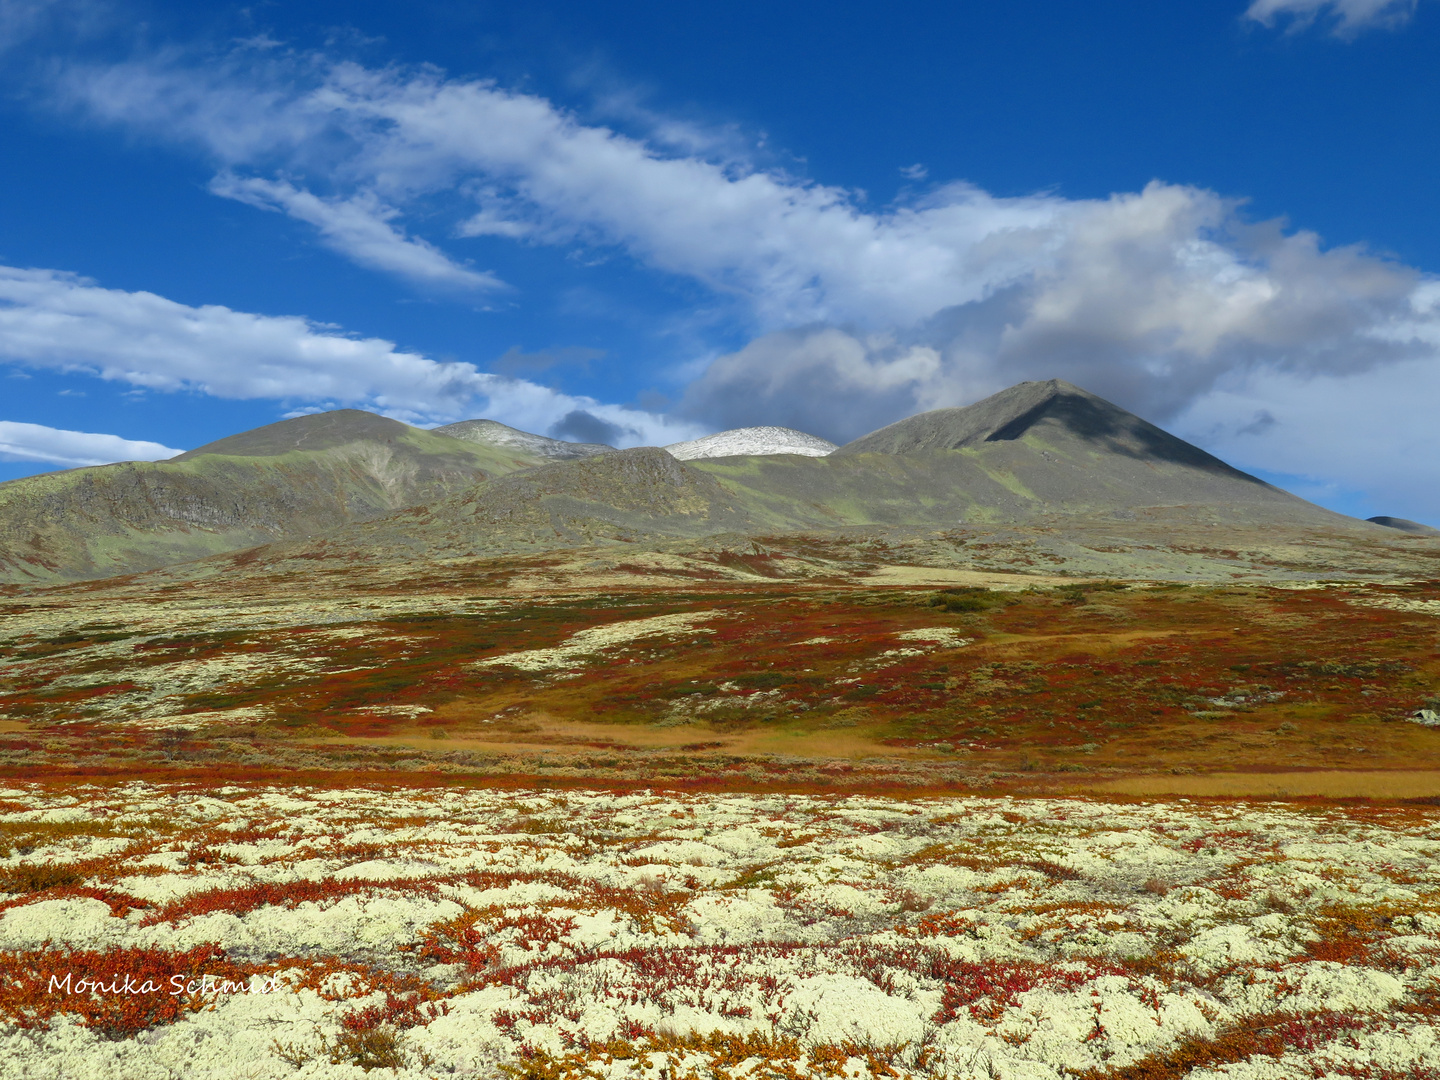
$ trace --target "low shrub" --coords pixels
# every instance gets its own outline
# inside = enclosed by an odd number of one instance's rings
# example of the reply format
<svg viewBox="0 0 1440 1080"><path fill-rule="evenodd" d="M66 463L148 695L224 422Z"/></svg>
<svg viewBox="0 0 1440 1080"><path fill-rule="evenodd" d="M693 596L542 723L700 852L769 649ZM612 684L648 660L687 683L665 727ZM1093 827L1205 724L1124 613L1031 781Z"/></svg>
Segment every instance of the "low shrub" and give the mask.
<svg viewBox="0 0 1440 1080"><path fill-rule="evenodd" d="M202 945L182 952L140 947L126 947L103 950L44 949L0 954L0 1017L21 1029L44 1029L57 1014L77 1016L82 1024L110 1040L123 1040L142 1030L174 1022L184 1015L212 1004L216 993L233 992L259 969L232 962L217 945Z"/></svg>

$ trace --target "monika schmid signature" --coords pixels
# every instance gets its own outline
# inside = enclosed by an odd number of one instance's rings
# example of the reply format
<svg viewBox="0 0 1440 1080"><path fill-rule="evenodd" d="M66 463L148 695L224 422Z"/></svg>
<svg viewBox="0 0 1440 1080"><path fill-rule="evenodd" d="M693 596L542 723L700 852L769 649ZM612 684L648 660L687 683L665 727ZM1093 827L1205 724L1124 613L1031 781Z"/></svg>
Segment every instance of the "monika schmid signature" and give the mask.
<svg viewBox="0 0 1440 1080"><path fill-rule="evenodd" d="M161 983L151 976L139 981L133 974L113 974L108 981L67 972L62 976L50 974L48 992L84 995L129 995L136 996L160 994L171 996L204 997L239 994L267 994L290 990L289 986L280 982L275 974L265 979L255 975L247 979L225 979L209 974L176 974Z"/></svg>

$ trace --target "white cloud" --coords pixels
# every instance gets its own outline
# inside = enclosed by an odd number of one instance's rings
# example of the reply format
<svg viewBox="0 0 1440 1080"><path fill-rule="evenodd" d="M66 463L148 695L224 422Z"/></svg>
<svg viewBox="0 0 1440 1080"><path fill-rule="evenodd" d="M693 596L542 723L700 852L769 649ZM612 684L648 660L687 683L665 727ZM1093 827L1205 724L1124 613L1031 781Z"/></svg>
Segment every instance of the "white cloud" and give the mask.
<svg viewBox="0 0 1440 1080"><path fill-rule="evenodd" d="M397 274L421 284L490 291L507 287L491 273L472 270L455 262L425 240L408 237L390 223L399 212L383 204L373 192L365 191L343 199L325 199L285 182L241 177L226 173L216 177L210 186L213 193L268 210L278 210L318 228L326 245L365 266Z"/></svg>
<svg viewBox="0 0 1440 1080"><path fill-rule="evenodd" d="M1307 28L1323 15L1333 20L1333 34L1349 38L1364 28L1397 26L1409 20L1417 6L1417 0L1253 0L1244 16L1267 26L1273 26L1282 19L1289 19L1291 32Z"/></svg>
<svg viewBox="0 0 1440 1080"><path fill-rule="evenodd" d="M101 378L162 391L192 390L230 399L263 399L366 407L414 423L436 423L483 415L529 430L546 430L577 410L590 413L612 425L624 445L663 444L694 436L702 430L695 425L481 371L469 363L438 362L379 338L355 338L297 316L267 316L235 311L219 305L191 307L151 293L106 289L79 277L55 271L0 267L0 359L35 367L91 374Z"/></svg>
<svg viewBox="0 0 1440 1080"><path fill-rule="evenodd" d="M1237 464L1305 478L1314 484L1317 496L1328 487L1364 493L1379 513L1440 523L1440 426L1435 423L1435 404L1440 397L1440 282L1430 279L1410 292L1406 309L1369 333L1389 345L1420 347L1410 358L1360 371L1321 371L1266 368L1226 376L1213 391L1196 400L1175 418L1175 428Z"/></svg>
<svg viewBox="0 0 1440 1080"><path fill-rule="evenodd" d="M68 467L91 466L123 461L149 461L167 459L183 452L154 442L123 439L115 435L64 430L36 424L0 420L0 460L46 462Z"/></svg>
<svg viewBox="0 0 1440 1080"><path fill-rule="evenodd" d="M939 348L923 344L902 345L886 334L858 334L822 324L764 335L737 352L717 359L687 392L686 409L721 428L774 424L824 435L842 442L919 410L965 403L966 397L956 378L959 373L946 365Z"/></svg>
<svg viewBox="0 0 1440 1080"><path fill-rule="evenodd" d="M604 127L586 126L540 97L502 90L490 82L446 79L436 71L373 70L310 56L250 73L215 65L203 72L161 62L72 72L69 91L103 117L199 140L228 168L311 170L350 194L323 201L285 180L221 181L226 193L242 193L338 232L329 222L342 211L350 234L358 236L378 220L386 237L409 243L390 223L421 196L452 198L458 233L618 246L651 267L694 278L742 300L762 333L821 323L904 335L963 311L993 309L1019 288L1030 297L1023 322L1002 327L1006 350L1081 352L1099 337L1141 342L1158 367L1182 368L1185 358L1215 357L1225 342L1294 342L1328 363L1368 362L1374 348L1353 334L1368 303L1393 304L1404 297L1414 273L1348 249L1322 253L1316 237L1245 224L1234 203L1194 188L1153 183L1142 192L1097 201L1051 197L997 198L964 183L941 186L914 203L868 212L850 192L724 161L673 155ZM447 258L427 244L424 257Z"/></svg>
<svg viewBox="0 0 1440 1080"><path fill-rule="evenodd" d="M1362 374L1317 375L1273 370L1256 371L1234 379L1201 398L1175 419L1174 429L1242 468L1259 469L1303 478L1313 486L1307 497L1322 497L1327 491L1363 493L1375 512L1440 524L1440 491L1435 463L1440 462L1440 427L1434 422L1435 402L1440 401L1440 365L1430 359L1416 359Z"/></svg>
<svg viewBox="0 0 1440 1080"><path fill-rule="evenodd" d="M673 155L607 128L585 125L542 98L503 90L486 81L445 79L434 71L377 71L311 58L287 66L215 65L200 71L162 62L71 70L64 84L67 96L101 118L202 145L226 170L312 172L346 189L352 231L364 215L390 230L390 213L427 195L454 199L458 234L524 237L534 243L583 243L617 246L654 268L699 280L741 299L766 329L819 320L905 323L971 300L1031 268L1030 252L1066 212L1066 201L1052 198L997 199L964 184L931 192L926 202L881 214L861 212L851 192L748 168L742 162ZM313 207L277 200L269 203L314 217Z"/></svg>
<svg viewBox="0 0 1440 1080"><path fill-rule="evenodd" d="M1029 274L977 301L948 308L897 333L885 335L821 327L767 334L740 351L717 359L690 389L686 404L696 415L713 415L718 424L771 423L805 428L841 441L919 409L966 403L1025 378L1065 377L1162 423L1233 374L1262 370L1341 374L1366 371L1409 358L1435 357L1440 340L1440 311L1417 300L1433 287L1413 271L1348 247L1323 252L1312 234L1283 235L1277 228L1248 226L1236 217L1234 205L1197 189L1153 183L1139 194L1068 205L1064 220L1034 252Z"/></svg>

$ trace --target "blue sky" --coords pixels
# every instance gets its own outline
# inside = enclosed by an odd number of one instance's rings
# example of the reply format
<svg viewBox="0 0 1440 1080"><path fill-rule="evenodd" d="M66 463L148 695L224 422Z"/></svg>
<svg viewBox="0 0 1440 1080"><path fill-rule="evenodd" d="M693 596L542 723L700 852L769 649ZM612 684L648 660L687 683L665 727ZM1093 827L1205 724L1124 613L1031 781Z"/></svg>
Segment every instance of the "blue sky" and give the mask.
<svg viewBox="0 0 1440 1080"><path fill-rule="evenodd" d="M820 4L310 3L227 5L0 0L0 479L104 460L159 456L303 411L355 405L426 426L479 415L567 438L660 444L742 424L781 423L841 441L922 409L965 404L1026 378L1066 377L1310 498L1353 514L1385 513L1440 523L1440 216L1431 190L1440 167L1440 5L1376 0Z"/></svg>

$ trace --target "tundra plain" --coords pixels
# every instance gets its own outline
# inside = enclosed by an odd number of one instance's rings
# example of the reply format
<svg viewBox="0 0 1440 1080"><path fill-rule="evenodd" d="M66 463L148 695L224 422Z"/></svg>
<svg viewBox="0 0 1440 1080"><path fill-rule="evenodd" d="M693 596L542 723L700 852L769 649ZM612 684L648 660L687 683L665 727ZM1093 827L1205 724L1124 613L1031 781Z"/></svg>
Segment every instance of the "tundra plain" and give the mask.
<svg viewBox="0 0 1440 1080"><path fill-rule="evenodd" d="M1274 579L1274 567L1233 583L1081 578L979 552L969 567L820 562L756 545L701 553L489 560L435 567L318 567L299 596L283 572L239 556L225 573L164 570L125 579L9 589L6 601L0 942L5 1074L30 1077L747 1077L752 1076L1435 1077L1440 996L1440 727L1440 581Z"/></svg>

